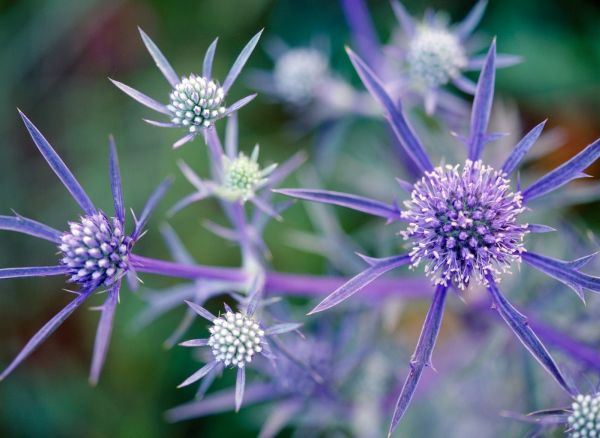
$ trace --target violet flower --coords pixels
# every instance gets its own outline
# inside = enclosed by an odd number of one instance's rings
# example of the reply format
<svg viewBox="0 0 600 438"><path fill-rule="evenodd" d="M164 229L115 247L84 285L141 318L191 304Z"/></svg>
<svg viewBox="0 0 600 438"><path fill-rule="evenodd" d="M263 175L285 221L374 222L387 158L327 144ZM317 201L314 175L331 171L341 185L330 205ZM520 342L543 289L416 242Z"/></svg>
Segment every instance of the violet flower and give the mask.
<svg viewBox="0 0 600 438"><path fill-rule="evenodd" d="M375 65L374 69L384 79L387 90L393 96L401 97L405 101L411 99L413 95L421 96L426 112L430 115L434 113L439 103L443 109L454 111L459 110L461 105L456 98L443 89L451 83L462 92L473 95L477 86L463 74L472 71L478 71L484 66L484 57L472 54L471 35L479 23L485 11L487 0L479 0L465 18L455 25L448 25L446 15L428 10L422 20L418 22L412 17L398 0L391 0L391 6L399 24L401 37L385 48L386 57L369 54L379 46L373 31L361 36L359 32L366 28L371 28L367 10L362 0L343 0L342 4L363 58L368 59ZM513 55L497 55L496 68L511 66L521 62L521 57Z"/></svg>
<svg viewBox="0 0 600 438"><path fill-rule="evenodd" d="M336 290L316 307L311 313L319 312L337 305L385 273L402 265L410 265L414 268L423 263L436 288L431 306L410 364L410 371L399 397L390 428L390 435L406 411L425 366L431 366L431 357L441 322L447 291L451 287L464 288L473 280L487 287L492 302L502 318L528 350L568 393L573 394L573 389L521 313L510 304L496 285L502 272L523 260L538 270L566 284L583 298L583 289L600 292L600 278L583 273L579 270L590 258L586 257L573 261L562 261L528 251L520 243L527 233L547 232L548 228L541 225L522 224L516 220L530 201L558 189L572 180L584 176L583 171L600 157L600 140L596 141L565 163L524 189L511 189L508 178L541 133L543 123L537 126L518 143L499 171L481 164L480 158L484 145L499 136L486 133L493 97L496 53L494 40L487 56L478 83L471 118L471 131L465 141L468 151L466 165L434 168L423 146L405 118L401 107L396 106L377 77L359 57L349 50L349 56L364 84L383 107L394 131L407 153L422 172L422 178L413 184L399 180L401 186L411 194L411 199L405 203L406 209L401 212L397 206L343 193L301 189L286 189L278 192L298 198L348 207L393 221L409 222L403 236L411 241L412 248L408 253L381 259L363 257L370 267Z"/></svg>
<svg viewBox="0 0 600 438"><path fill-rule="evenodd" d="M165 105L118 81L110 79L117 87L134 99L145 106L169 117L169 122L163 122L143 119L148 123L159 127L184 128L189 132L172 145L175 149L192 140L204 129L214 125L214 122L236 111L251 101L256 95L249 95L239 100L228 107L225 103L226 96L257 44L262 32L257 33L245 46L229 71L222 85L213 79L212 74L213 61L218 39L215 39L206 52L201 75L191 74L186 77L179 77L166 58L155 44L143 31L139 29L143 42L160 70L171 86L170 103Z"/></svg>
<svg viewBox="0 0 600 438"><path fill-rule="evenodd" d="M61 232L51 227L21 216L0 216L0 229L14 231L34 236L57 244L61 260L57 266L6 268L0 269L0 278L13 278L64 275L68 277L68 282L77 285L76 298L58 313L35 334L16 357L0 375L0 381L5 378L39 346L79 307L96 291L107 291L107 298L100 308L101 314L96 336L90 376L90 383L97 384L106 357L123 275L129 274L135 277L135 273L131 265L132 248L144 233L144 228L151 213L172 182L168 179L159 186L149 199L139 219L134 217L135 222L133 230L129 235L125 231L125 211L117 153L114 141L110 137L110 176L115 214L114 218L109 216L95 206L79 183L57 153L39 131L24 114L19 112L28 131L41 154L84 212L80 219L69 223L68 231Z"/></svg>

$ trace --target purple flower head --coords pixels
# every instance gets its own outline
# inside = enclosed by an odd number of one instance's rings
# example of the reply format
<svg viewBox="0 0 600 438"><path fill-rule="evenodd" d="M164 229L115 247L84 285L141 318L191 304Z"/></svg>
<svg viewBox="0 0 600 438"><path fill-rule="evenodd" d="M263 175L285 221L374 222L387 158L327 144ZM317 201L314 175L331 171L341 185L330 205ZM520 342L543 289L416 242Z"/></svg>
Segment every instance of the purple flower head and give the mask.
<svg viewBox="0 0 600 438"><path fill-rule="evenodd" d="M424 177L414 185L410 200L405 202L406 210L401 213L403 219L409 222L406 230L401 232L402 236L414 244L410 254L413 268L424 262L426 275L433 279L434 284L452 285L465 290L473 276L480 283L487 284L486 277L491 276L498 282L500 274L509 270L513 261L520 261L520 254L524 249L522 241L529 227L517 223L517 218L524 210L521 193L511 191L509 182L504 175L479 161L473 162L468 159L461 171L460 165L438 167L430 172L426 172Z"/></svg>
<svg viewBox="0 0 600 438"><path fill-rule="evenodd" d="M110 142L110 175L115 214L113 218L96 208L77 180L50 144L24 114L20 113L25 125L35 144L52 169L84 212L79 221L69 223L69 230L62 233L44 224L19 216L0 216L0 229L16 231L53 242L57 245L62 255L58 266L13 268L0 269L0 278L9 278L60 275L66 275L69 282L78 285L77 297L41 328L31 339L12 362L0 375L0 380L4 379L68 318L78 308L98 289L105 288L109 291L105 302L99 309L101 313L94 350L90 380L94 385L98 381L107 351L115 312L119 297L122 276L129 274L135 282L135 273L130 264L133 245L141 237L148 218L170 184L170 180L166 180L149 199L139 219L135 217L135 225L131 234L125 234L125 212L116 147L111 137Z"/></svg>
<svg viewBox="0 0 600 438"><path fill-rule="evenodd" d="M129 268L128 258L134 241L130 236L125 235L124 226L117 218L110 219L102 211L92 215L83 217L77 222L69 222L69 231L62 233L59 248L63 255L60 263L68 268L70 277L69 282L80 284L84 288L96 287L98 285L110 286L116 282L126 273Z"/></svg>
<svg viewBox="0 0 600 438"><path fill-rule="evenodd" d="M585 289L600 293L600 278L580 272L591 257L568 261L558 260L525 250L521 242L526 232L545 233L549 228L542 225L519 225L517 217L534 199L558 189L574 179L585 176L583 171L600 157L600 140L595 141L568 161L524 189L512 189L509 178L541 133L544 122L533 128L514 148L500 169L495 170L479 161L485 145L500 135L487 132L494 91L496 53L494 40L485 60L478 82L471 115L469 135L461 138L467 147L466 165L434 168L424 146L405 117L401 106L392 99L374 72L353 52L349 51L350 59L366 87L383 108L396 137L423 176L415 184L400 180L400 185L412 195L402 213L396 205L344 193L302 189L285 189L280 192L297 198L343 206L384 218L389 222L401 220L409 222L403 236L411 240L413 246L409 253L378 259L362 256L369 267L338 288L313 309L312 313L323 311L342 302L387 272L403 265L415 265L426 258L426 271L437 286L410 364L410 370L398 399L390 427L391 434L407 410L423 371L431 365L433 349L440 329L449 286L466 287L473 278L487 288L491 302L501 317L526 348L567 393L574 394L574 390L523 315L509 302L496 285L496 278L515 261L523 260L533 267L570 287L582 298Z"/></svg>
<svg viewBox="0 0 600 438"><path fill-rule="evenodd" d="M257 33L245 46L228 73L222 85L212 77L212 66L217 44L217 39L210 45L205 55L202 74L198 75L193 73L187 76L179 77L164 55L152 40L139 28L142 40L156 64L171 86L172 90L169 95L169 103L165 105L122 83L111 79L116 86L131 97L149 108L169 117L168 122L144 120L150 124L161 127L185 128L188 133L174 144L174 149L194 139L200 132L214 124L214 122L236 111L251 101L256 95L246 96L228 107L225 103L227 93L239 75L258 42L262 32Z"/></svg>

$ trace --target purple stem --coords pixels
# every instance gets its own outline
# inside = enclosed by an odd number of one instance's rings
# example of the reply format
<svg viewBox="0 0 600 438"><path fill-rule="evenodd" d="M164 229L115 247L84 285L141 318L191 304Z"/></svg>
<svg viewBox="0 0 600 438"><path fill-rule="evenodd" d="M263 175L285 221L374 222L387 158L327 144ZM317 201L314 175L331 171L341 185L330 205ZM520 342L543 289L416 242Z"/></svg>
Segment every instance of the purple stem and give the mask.
<svg viewBox="0 0 600 438"><path fill-rule="evenodd" d="M213 267L204 265L189 265L149 258L136 255L131 255L130 261L132 266L137 272L154 274L187 279L207 279L240 282L248 280L248 274L238 268ZM337 276L317 276L275 272L268 272L265 286L266 292L276 292L281 294L305 296L321 296L329 294L347 281L347 277ZM371 297L381 298L391 295L399 295L406 298L423 298L432 297L428 280L416 278L383 278L366 286L363 291Z"/></svg>

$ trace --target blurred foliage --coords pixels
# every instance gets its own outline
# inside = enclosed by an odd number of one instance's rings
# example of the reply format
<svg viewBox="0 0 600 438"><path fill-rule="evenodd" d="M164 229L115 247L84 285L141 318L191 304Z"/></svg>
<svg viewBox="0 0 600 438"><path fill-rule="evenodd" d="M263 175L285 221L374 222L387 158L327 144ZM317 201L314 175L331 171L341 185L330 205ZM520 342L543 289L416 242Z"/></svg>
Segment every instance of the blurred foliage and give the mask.
<svg viewBox="0 0 600 438"><path fill-rule="evenodd" d="M0 0L0 200L1 214L14 210L62 229L64 223L78 213L73 202L37 152L16 114L17 105L35 122L67 162L93 199L109 211L111 198L108 181L107 136L114 133L119 148L127 206L139 211L150 192L167 175L178 175L176 159L183 158L201 172L207 169L200 141L173 152L169 147L179 133L145 125L141 120L149 112L111 86L106 77L113 77L157 97L167 97L169 88L145 51L137 32L138 24L152 36L181 74L198 70L206 47L215 36L220 36L215 68L223 76L245 42L258 28L266 27L265 39L277 35L291 44L304 44L317 35L326 35L331 43L334 68L358 84L342 48L349 38L338 2L315 0L181 0L176 2L156 0ZM227 414L204 420L171 425L162 420L164 410L192 398L192 390L175 390L175 386L198 366L187 351L162 349L161 344L178 321L179 310L139 333L129 331L130 322L144 304L126 289L122 295L108 359L99 388L91 389L86 380L97 315L82 308L10 378L0 385L0 436L59 436L120 437L197 436L234 437L254 436L262 420L260 408L243 409L239 415ZM498 36L500 51L524 55L526 63L498 73L498 93L515 100L521 108L525 127L549 116L551 126L562 125L568 133L567 144L540 166L549 167L599 136L600 106L600 13L596 2L577 0L542 1L492 0L481 26L481 36ZM0 364L6 364L34 331L68 300L60 278L0 282ZM259 98L240 112L241 146L247 149L257 142L263 147L262 155L270 161L280 161L300 149L311 149L312 136L294 137L285 127L291 120L281 108ZM216 202L197 204L169 220L201 263L233 265L239 262L236 249L224 244L201 227L202 219L220 217ZM321 272L325 260L298 252L284 245L285 229L310 228L305 213L298 205L286 213L286 223L270 226L267 235L278 270ZM12 233L1 233L0 266L21 266L53 263L55 248L42 242ZM179 178L150 224L150 234L139 244L137 253L159 257L168 257L157 230L166 209L191 189L183 179ZM394 23L387 0L368 2L382 38L387 38ZM471 1L432 1L430 6L447 10L458 19L471 7ZM271 67L260 46L249 62L251 67ZM580 208L588 222L598 226L599 217L595 208ZM346 212L342 222L351 230L362 218ZM146 282L154 287L172 284L171 280L147 277ZM247 92L242 80L233 88L231 101ZM424 8L421 0L405 1L407 8L416 13ZM216 385L226 386L230 375ZM430 419L414 417L416 423ZM481 360L495 361L489 355Z"/></svg>

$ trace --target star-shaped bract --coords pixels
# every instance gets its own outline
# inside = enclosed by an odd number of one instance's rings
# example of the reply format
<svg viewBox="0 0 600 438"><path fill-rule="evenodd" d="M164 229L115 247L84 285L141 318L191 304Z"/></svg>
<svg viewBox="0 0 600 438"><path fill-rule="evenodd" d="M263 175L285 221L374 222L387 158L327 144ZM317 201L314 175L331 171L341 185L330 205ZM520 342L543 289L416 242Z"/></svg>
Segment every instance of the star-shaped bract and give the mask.
<svg viewBox="0 0 600 438"><path fill-rule="evenodd" d="M69 230L63 233L51 227L21 216L0 216L0 229L25 233L55 243L62 254L61 264L54 266L7 268L0 269L0 278L10 278L63 275L69 276L68 282L78 284L77 297L46 323L29 341L16 357L0 375L0 380L4 379L42 343L80 306L96 291L107 290L107 298L100 308L101 314L96 336L89 382L97 384L106 355L111 334L115 310L118 303L122 277L127 274L135 275L129 265L132 247L142 235L149 217L171 183L170 179L165 180L150 197L139 218L135 218L134 230L128 235L124 235L125 211L119 166L115 143L111 136L109 141L110 159L110 178L115 217L111 218L95 206L77 180L60 157L40 132L24 114L20 113L28 131L41 154L84 212L80 220L69 224Z"/></svg>
<svg viewBox="0 0 600 438"><path fill-rule="evenodd" d="M169 122L163 122L143 119L148 123L159 127L184 128L189 132L172 145L175 149L192 140L205 129L213 125L216 120L223 118L236 111L251 101L257 94L249 95L226 107L225 101L228 92L240 73L254 49L263 31L258 32L246 45L238 56L228 73L222 85L212 78L212 67L218 39L213 40L205 55L201 75L192 74L180 78L155 43L139 28L143 42L161 72L172 87L169 104L163 104L120 82L110 79L117 87L134 99L145 106L169 117Z"/></svg>
<svg viewBox="0 0 600 438"><path fill-rule="evenodd" d="M419 185L427 185L438 170L432 164L423 146L405 117L401 106L392 100L375 74L356 54L348 50L351 61L366 87L382 106L386 117L407 154L421 171L424 178L414 184L399 180L400 185L411 194L411 200L407 204L408 210L401 212L396 204L389 204L344 193L303 189L285 189L278 192L297 198L347 207L393 221L409 221L407 230L420 226L424 229L418 237L411 236L414 245L412 252L383 259L363 258L370 266L324 299L311 313L319 312L335 306L394 268L416 262L416 256L427 259L429 268L440 260L447 262L450 270L455 268L436 248L443 248L463 261L464 274L470 279L470 272L485 260L478 258L479 252L486 254L502 247L506 254L516 256L512 261L522 259L530 265L569 286L583 299L583 289L600 292L600 278L583 273L579 270L590 260L591 256L572 261L562 261L528 251L520 246L508 247L501 241L505 237L499 230L507 216L505 212L486 210L480 220L478 213L482 201L490 196L487 190L483 196L478 184L472 183L462 187L446 188L448 177L440 177L443 184L430 196ZM458 286L456 274L449 271L448 281L439 281L416 348L410 363L410 371L398 400L390 428L390 435L406 411L424 368L431 365L431 356L440 326L448 287ZM528 324L526 317L510 304L497 286L497 272L489 265L480 280L488 289L492 304L513 332L529 351L568 393L573 394L574 390L564 377L549 353ZM478 163L485 144L498 138L498 134L489 134L487 130L493 99L496 53L495 40L486 57L478 83L471 115L470 134L463 139L467 147L467 163ZM600 157L600 140L597 140L566 162L523 190L518 187L517 196L521 204L528 207L531 200L558 189L572 180L584 176L583 171ZM515 147L498 173L484 178L502 178L493 191L498 203L506 202L508 178L541 133L544 122L530 131ZM427 228L415 222L411 212L416 211L410 203L431 201L429 206L422 205L422 212L431 214L431 219L423 218L423 223L433 224ZM524 223L527 232L547 232L549 227ZM434 246L425 251L429 244L429 237L438 232ZM479 226L484 227L479 236L475 236ZM463 241L461 234L464 230L468 232ZM471 244L469 236L477 237ZM465 242L457 245L457 239ZM434 199L427 196L442 197Z"/></svg>

